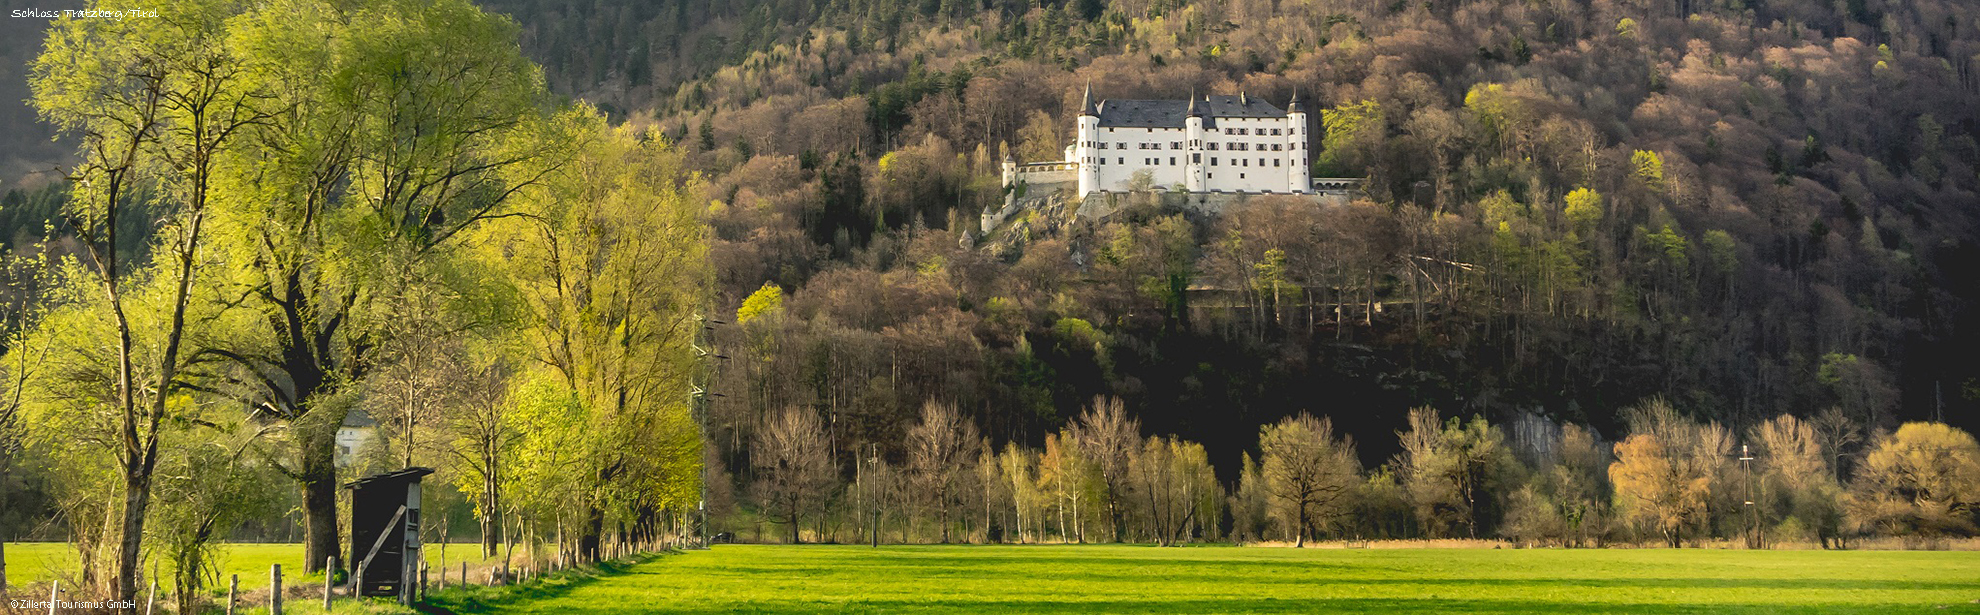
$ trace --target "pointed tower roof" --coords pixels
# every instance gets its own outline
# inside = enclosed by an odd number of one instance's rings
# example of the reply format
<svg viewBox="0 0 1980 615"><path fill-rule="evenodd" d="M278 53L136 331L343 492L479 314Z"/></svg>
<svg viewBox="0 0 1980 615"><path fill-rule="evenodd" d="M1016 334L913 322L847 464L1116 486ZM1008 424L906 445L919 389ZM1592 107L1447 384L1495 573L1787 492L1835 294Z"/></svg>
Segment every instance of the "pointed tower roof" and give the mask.
<svg viewBox="0 0 1980 615"><path fill-rule="evenodd" d="M1199 115L1200 111L1197 102L1199 97L1193 87L1185 114L1185 117L1193 117Z"/></svg>
<svg viewBox="0 0 1980 615"><path fill-rule="evenodd" d="M1081 105L1081 116L1098 116L1098 111L1095 107L1093 101L1090 80L1086 84Z"/></svg>
<svg viewBox="0 0 1980 615"><path fill-rule="evenodd" d="M1297 90L1296 89L1293 95L1289 102L1287 109L1287 113L1304 113L1300 103L1300 98Z"/></svg>

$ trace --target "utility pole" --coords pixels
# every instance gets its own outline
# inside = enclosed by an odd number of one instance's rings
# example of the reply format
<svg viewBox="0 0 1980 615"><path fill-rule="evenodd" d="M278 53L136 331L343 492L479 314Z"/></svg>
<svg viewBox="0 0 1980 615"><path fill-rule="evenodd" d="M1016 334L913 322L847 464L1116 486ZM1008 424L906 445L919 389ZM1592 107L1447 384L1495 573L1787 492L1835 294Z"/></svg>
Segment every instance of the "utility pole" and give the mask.
<svg viewBox="0 0 1980 615"><path fill-rule="evenodd" d="M703 447L712 446L708 420L708 406L713 403L711 398L725 396L706 390L714 384L716 369L716 361L701 361L690 382L690 401L696 422L701 430ZM692 347L698 359L726 360L730 357L710 350L714 345L715 326L728 323L696 314L695 319L699 325L696 330ZM708 521L706 504L708 495L707 474L705 466L700 491L700 500L697 507L699 543L701 548L707 548L709 544ZM704 453L704 466L707 457Z"/></svg>
<svg viewBox="0 0 1980 615"><path fill-rule="evenodd" d="M873 501L873 548L879 548L879 498L871 498ZM866 449L871 453L871 457L867 457L867 467L877 467L879 464L879 445L871 445L870 442ZM866 496L871 496L871 492L867 492Z"/></svg>
<svg viewBox="0 0 1980 615"><path fill-rule="evenodd" d="M1751 463L1754 459L1748 445L1743 444L1740 460L1745 474L1746 489L1747 493L1744 504L1749 517L1749 523L1747 541L1747 546L1750 550L1759 548L1759 532L1757 510L1755 506Z"/></svg>

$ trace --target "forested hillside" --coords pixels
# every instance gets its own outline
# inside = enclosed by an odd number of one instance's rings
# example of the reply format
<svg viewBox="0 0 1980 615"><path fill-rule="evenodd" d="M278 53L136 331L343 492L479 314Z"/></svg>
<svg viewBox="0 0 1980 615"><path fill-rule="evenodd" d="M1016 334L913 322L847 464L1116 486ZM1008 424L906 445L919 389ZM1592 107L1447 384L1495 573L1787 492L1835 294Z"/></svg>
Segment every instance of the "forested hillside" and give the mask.
<svg viewBox="0 0 1980 615"><path fill-rule="evenodd" d="M1980 7L1957 1L1278 0L969 2L942 0L656 2L490 0L482 6L510 15L552 93L592 101L613 120L653 129L702 179L689 183L709 225L714 322L698 341L716 370L705 406L712 423L714 508L743 500L751 513L864 505L864 491L823 488L882 467L955 468L962 450L929 450L935 432L1054 454L1077 416L1119 402L1115 420L1179 459L1200 454L1234 495L1274 429L1331 444L1339 434L1378 487L1409 470L1411 433L1427 450L1495 429L1537 469L1535 452L1572 449L1605 468L1609 445L1648 423L1689 435L1696 421L1731 449L1783 414L1865 427L1863 435L1822 448L1838 483L1879 431L1916 419L1980 428L1980 310L1980 198ZM1247 93L1282 105L1296 93L1313 111L1317 176L1367 176L1366 193L1346 206L1267 198L1219 217L1137 208L1096 223L1026 216L987 237L976 231L979 212L1003 200L998 161L1058 159L1087 84L1101 99ZM819 484L824 494L763 488L773 459L838 471L791 479ZM1464 523L1436 529L1370 528L1376 534L1482 533L1468 503ZM8 202L47 204L50 194L21 192Z"/></svg>
<svg viewBox="0 0 1980 615"><path fill-rule="evenodd" d="M1032 4L931 2L729 3L650 9L503 1L563 92L596 98L679 141L709 175L723 313L768 284L781 291L781 306L722 330L726 398L716 401L738 469L755 414L795 403L827 416L838 449L892 443L927 399L959 403L994 437L1036 442L1095 394L1118 394L1150 430L1204 441L1226 476L1261 424L1303 409L1329 414L1378 461L1413 403L1504 420L1527 411L1617 434L1619 408L1662 394L1686 412L1741 427L1775 415L1838 407L1875 426L1940 415L1970 426L1980 370L1962 354L1973 338L1976 122L1980 122L1980 10L1957 2L1085 2ZM1340 209L1269 203L1213 220L1142 211L1093 226L1040 229L1018 250L958 249L983 205L1001 200L994 165L1007 152L1027 160L1054 159L1069 137L1080 87L1090 82L1098 97L1159 98L1205 92L1316 100L1326 141L1315 173L1369 176L1367 199Z"/></svg>

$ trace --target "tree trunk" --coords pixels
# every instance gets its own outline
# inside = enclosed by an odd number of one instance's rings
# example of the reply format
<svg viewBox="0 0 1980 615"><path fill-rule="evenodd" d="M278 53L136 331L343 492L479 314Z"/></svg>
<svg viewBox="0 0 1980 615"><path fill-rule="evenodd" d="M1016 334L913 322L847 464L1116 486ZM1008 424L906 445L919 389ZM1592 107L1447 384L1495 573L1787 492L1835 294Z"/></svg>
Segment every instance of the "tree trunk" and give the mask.
<svg viewBox="0 0 1980 615"><path fill-rule="evenodd" d="M600 547L603 524L603 511L594 504L588 507L583 533L579 539L579 556L582 560L592 562L602 561Z"/></svg>
<svg viewBox="0 0 1980 615"><path fill-rule="evenodd" d="M305 541L305 572L321 572L329 557L338 556L339 561L350 561L342 556L336 501L338 488L337 475L334 459L334 427L327 430L307 429L300 439L302 457L299 478L304 493Z"/></svg>
<svg viewBox="0 0 1980 615"><path fill-rule="evenodd" d="M496 555L501 533L497 520L501 510L497 478L493 456L484 461L488 461L484 474L484 504L479 516L482 535L482 555L485 560Z"/></svg>
<svg viewBox="0 0 1980 615"><path fill-rule="evenodd" d="M800 525L800 514L796 499L793 498L788 512L789 522L788 524L791 531L790 540L790 544L801 544Z"/></svg>
<svg viewBox="0 0 1980 615"><path fill-rule="evenodd" d="M150 473L141 459L127 459L125 471L126 494L120 527L118 564L115 595L119 600L134 601L138 594L138 567L142 549L143 528L149 501Z"/></svg>
<svg viewBox="0 0 1980 615"><path fill-rule="evenodd" d="M1299 548L1304 546L1306 532L1308 523L1307 510L1304 503L1300 503L1297 507L1297 522L1295 532L1296 536L1295 547Z"/></svg>

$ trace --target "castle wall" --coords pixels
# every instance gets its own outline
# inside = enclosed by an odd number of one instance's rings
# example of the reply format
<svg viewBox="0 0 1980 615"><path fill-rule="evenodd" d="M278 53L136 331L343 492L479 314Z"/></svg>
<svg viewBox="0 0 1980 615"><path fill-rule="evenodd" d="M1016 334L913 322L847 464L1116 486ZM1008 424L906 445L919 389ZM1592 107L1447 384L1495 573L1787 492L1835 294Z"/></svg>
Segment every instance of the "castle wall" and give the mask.
<svg viewBox="0 0 1980 615"><path fill-rule="evenodd" d="M1015 181L1031 185L1065 183L1077 182L1078 168L1077 163L1067 162L1054 162L1052 163L1034 163L1018 165L1015 170Z"/></svg>
<svg viewBox="0 0 1980 615"><path fill-rule="evenodd" d="M1218 215L1255 199L1266 198L1293 198L1312 202L1317 206L1341 206L1349 203L1352 197L1347 191L1297 194L1283 192L1273 194L1224 192L1130 191L1097 191L1086 194L1076 213L1081 220L1103 220L1123 209L1136 206L1156 206L1168 210L1193 212L1208 215Z"/></svg>

